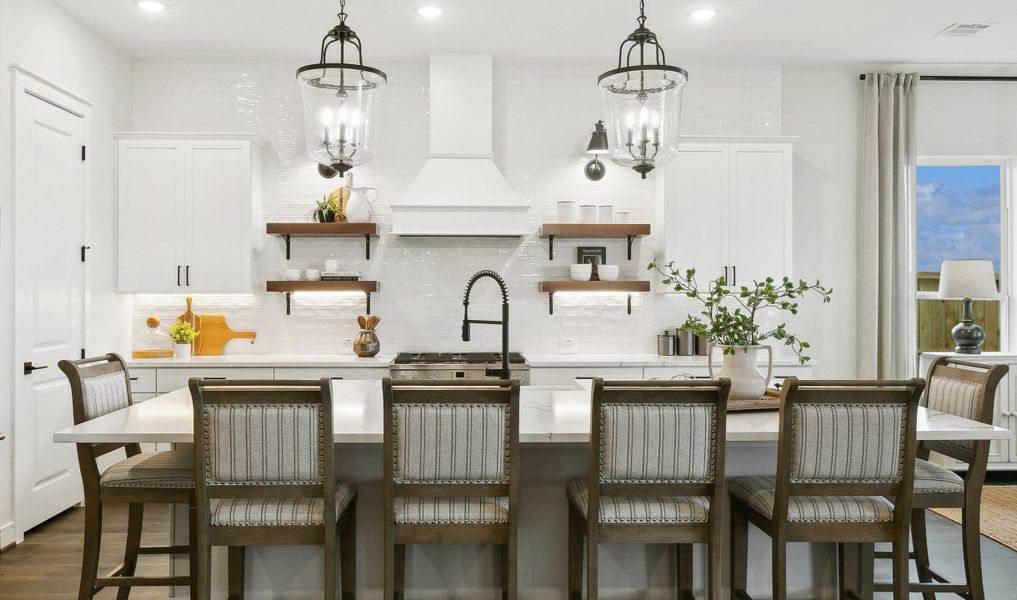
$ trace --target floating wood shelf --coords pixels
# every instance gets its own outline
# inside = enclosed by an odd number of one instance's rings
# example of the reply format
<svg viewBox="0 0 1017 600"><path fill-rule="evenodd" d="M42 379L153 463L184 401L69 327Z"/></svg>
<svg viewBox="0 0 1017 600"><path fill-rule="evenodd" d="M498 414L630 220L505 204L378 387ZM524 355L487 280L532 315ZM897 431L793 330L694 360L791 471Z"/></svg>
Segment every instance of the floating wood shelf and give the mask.
<svg viewBox="0 0 1017 600"><path fill-rule="evenodd" d="M558 237L579 238L627 238L628 261L632 259L632 245L635 238L651 234L651 224L544 224L541 228L540 236L548 238L549 259L554 260L554 239Z"/></svg>
<svg viewBox="0 0 1017 600"><path fill-rule="evenodd" d="M548 293L549 301L549 314L553 314L553 298L555 293L562 292L619 292L628 294L627 313L631 315L631 293L649 292L652 284L648 281L589 281L555 280L553 281L542 281L539 285L540 292Z"/></svg>
<svg viewBox="0 0 1017 600"><path fill-rule="evenodd" d="M366 258L370 260L370 251L371 237L378 237L378 227L376 223L309 223L305 222L287 223L266 223L266 233L270 235L277 235L284 238L286 247L286 259L290 260L291 237L363 237L365 241L366 253Z"/></svg>
<svg viewBox="0 0 1017 600"><path fill-rule="evenodd" d="M284 293L286 298L286 314L289 315L291 310L291 294L295 292L363 292L366 296L366 310L369 315L371 311L371 294L378 291L379 287L378 282L365 280L353 281L295 281L286 280L282 281L266 281L266 291Z"/></svg>

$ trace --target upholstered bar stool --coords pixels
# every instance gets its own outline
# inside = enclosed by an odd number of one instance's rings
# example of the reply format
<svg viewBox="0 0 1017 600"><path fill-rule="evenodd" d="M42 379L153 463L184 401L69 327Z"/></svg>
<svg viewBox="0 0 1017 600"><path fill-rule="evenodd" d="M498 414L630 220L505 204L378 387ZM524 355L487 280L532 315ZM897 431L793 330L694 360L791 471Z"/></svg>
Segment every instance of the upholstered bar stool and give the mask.
<svg viewBox="0 0 1017 600"><path fill-rule="evenodd" d="M519 394L519 380L449 381L393 381L386 377L383 382L384 398L384 591L386 600L404 597L405 547L409 544L500 544L502 552L502 596L508 600L517 599L516 565L517 561Z"/></svg>
<svg viewBox="0 0 1017 600"><path fill-rule="evenodd" d="M244 545L319 545L324 547L324 600L336 599L336 570L340 571L342 598L351 600L355 597L356 491L352 485L335 479L333 469L333 415L330 382L328 378L312 381L204 380L192 378L189 383L194 409L196 494L195 599L208 600L210 595L210 554L212 546L229 546L230 599L243 598Z"/></svg>
<svg viewBox="0 0 1017 600"><path fill-rule="evenodd" d="M127 600L132 587L151 586L189 586L192 580L189 576L135 577L139 555L176 554L190 554L190 549L187 545L147 547L141 546L145 503L185 503L193 507L194 478L192 453L180 451L141 452L139 444L79 443L76 447L85 500L85 525L82 566L78 596L79 600L89 600L99 591L108 587L118 587L118 600ZM58 366L70 382L74 423L80 424L131 405L130 380L125 364L120 356L112 354L72 361L62 360ZM103 509L105 504L128 504L128 523L123 562L104 576L98 575ZM100 473L97 462L98 458L120 449L125 449L126 457Z"/></svg>
<svg viewBox="0 0 1017 600"><path fill-rule="evenodd" d="M727 398L731 382L725 378L718 381L607 381L597 377L593 382L589 471L587 478L574 480L566 487L569 504L569 599L578 600L582 597L584 535L586 543L587 599L598 599L598 545L604 543L673 544L677 552L678 598L686 600L693 598L692 545L699 542L715 546L721 542L724 493L724 458ZM710 579L719 568L708 551ZM722 597L711 583L709 597L718 600Z"/></svg>
<svg viewBox="0 0 1017 600"><path fill-rule="evenodd" d="M776 477L737 477L728 482L732 504L732 597L747 600L747 540L750 521L772 539L772 599L786 599L786 555L788 542L837 543L842 566L847 545L893 542L893 598L907 600L908 536L913 485L917 406L925 382L919 378L906 381L800 381L787 377L782 392ZM859 595L842 576L841 598Z"/></svg>
<svg viewBox="0 0 1017 600"><path fill-rule="evenodd" d="M935 600L935 593L953 593L975 600L985 600L980 551L980 503L989 454L989 440L977 441L923 441L918 444L911 522L912 541L919 582L908 585L911 592L922 592L925 600ZM992 365L941 357L932 362L928 375L928 386L922 404L928 408L986 423L992 423L997 386L1008 371L1007 365ZM952 583L931 569L927 542L925 510L933 508L962 508L962 539L966 584ZM929 462L930 452L936 452L967 464L967 471L963 479L952 471ZM885 591L888 586L880 582L874 586L874 591ZM863 570L871 580L871 562ZM886 553L876 553L876 558L887 558Z"/></svg>

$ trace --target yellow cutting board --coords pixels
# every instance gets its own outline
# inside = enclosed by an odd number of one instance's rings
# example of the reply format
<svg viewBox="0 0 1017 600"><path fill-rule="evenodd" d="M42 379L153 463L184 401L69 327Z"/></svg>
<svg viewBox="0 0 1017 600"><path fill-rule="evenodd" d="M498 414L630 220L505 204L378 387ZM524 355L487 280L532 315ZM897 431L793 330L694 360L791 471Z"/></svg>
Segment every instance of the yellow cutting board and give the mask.
<svg viewBox="0 0 1017 600"><path fill-rule="evenodd" d="M194 313L192 309L193 297L186 297L186 311L182 314L178 316L178 321L183 321L192 325L193 326Z"/></svg>
<svg viewBox="0 0 1017 600"><path fill-rule="evenodd" d="M192 352L197 355L223 355L226 344L233 339L242 338L249 339L253 342L256 336L256 332L250 331L236 331L231 329L227 323L225 315L221 314L204 314L194 313L195 329L199 331L199 335L195 339Z"/></svg>

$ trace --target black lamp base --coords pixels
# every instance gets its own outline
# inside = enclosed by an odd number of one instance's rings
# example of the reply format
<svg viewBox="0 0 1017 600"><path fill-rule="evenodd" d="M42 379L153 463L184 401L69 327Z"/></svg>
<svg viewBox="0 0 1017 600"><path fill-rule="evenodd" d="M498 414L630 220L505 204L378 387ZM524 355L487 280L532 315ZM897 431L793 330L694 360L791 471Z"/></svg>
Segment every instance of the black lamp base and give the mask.
<svg viewBox="0 0 1017 600"><path fill-rule="evenodd" d="M955 344L954 352L962 354L981 354L980 349L984 342L985 338L985 334L983 328L973 321L971 306L972 300L968 298L964 298L964 307L963 320L954 327L951 332L951 337Z"/></svg>

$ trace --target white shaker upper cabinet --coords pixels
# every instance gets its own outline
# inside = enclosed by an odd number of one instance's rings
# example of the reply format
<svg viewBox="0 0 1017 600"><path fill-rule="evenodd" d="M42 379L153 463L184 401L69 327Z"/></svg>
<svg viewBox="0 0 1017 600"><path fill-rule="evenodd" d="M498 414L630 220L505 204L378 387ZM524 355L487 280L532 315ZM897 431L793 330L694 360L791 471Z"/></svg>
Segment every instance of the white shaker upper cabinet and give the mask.
<svg viewBox="0 0 1017 600"><path fill-rule="evenodd" d="M664 262L674 261L680 269L695 268L700 285L724 275L730 285L750 285L752 281L771 276L778 279L784 275L792 276L792 169L793 153L791 144L784 142L697 141L681 141L677 159L666 167L657 189L659 219L663 220L663 245L659 249Z"/></svg>
<svg viewBox="0 0 1017 600"><path fill-rule="evenodd" d="M253 225L258 151L252 136L229 135L192 137L157 134L121 134L118 140L118 289L123 292L250 292L252 279Z"/></svg>

